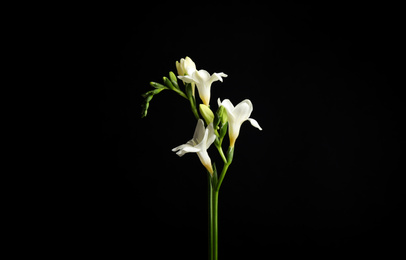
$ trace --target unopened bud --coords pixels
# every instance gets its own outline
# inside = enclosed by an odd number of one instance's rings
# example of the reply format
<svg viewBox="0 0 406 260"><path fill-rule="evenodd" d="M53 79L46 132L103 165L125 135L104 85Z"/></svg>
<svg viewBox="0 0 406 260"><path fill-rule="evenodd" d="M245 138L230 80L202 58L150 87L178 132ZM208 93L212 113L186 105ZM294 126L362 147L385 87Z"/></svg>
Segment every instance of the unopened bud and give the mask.
<svg viewBox="0 0 406 260"><path fill-rule="evenodd" d="M176 90L176 89L173 85L171 81L166 77L163 77L164 84L170 89L172 90Z"/></svg>
<svg viewBox="0 0 406 260"><path fill-rule="evenodd" d="M200 112L202 116L207 124L208 125L213 122L214 118L214 115L210 108L207 105L201 104L200 103L199 108Z"/></svg>
<svg viewBox="0 0 406 260"><path fill-rule="evenodd" d="M214 121L214 128L215 126L216 130L219 125L221 122L221 126L225 125L227 122L227 114L225 108L223 106L219 106L221 107L216 111L216 115Z"/></svg>
<svg viewBox="0 0 406 260"><path fill-rule="evenodd" d="M176 75L171 71L169 73L169 77L173 86L179 89L179 88Z"/></svg>
<svg viewBox="0 0 406 260"><path fill-rule="evenodd" d="M227 123L228 119L227 113L225 108L223 107L225 106L221 106L218 111L220 119L221 119L221 124L224 125Z"/></svg>

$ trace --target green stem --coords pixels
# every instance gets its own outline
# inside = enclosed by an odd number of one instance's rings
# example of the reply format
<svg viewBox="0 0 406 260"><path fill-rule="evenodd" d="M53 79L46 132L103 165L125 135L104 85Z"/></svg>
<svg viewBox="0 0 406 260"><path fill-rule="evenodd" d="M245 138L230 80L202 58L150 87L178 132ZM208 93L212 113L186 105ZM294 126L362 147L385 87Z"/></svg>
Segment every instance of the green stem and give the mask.
<svg viewBox="0 0 406 260"><path fill-rule="evenodd" d="M222 159L225 164L227 164L227 160L221 147L221 143L218 147L216 144L216 148L217 148Z"/></svg>
<svg viewBox="0 0 406 260"><path fill-rule="evenodd" d="M212 182L210 174L208 174L208 217L209 223L208 228L209 240L208 244L209 250L209 260L212 260L213 258L213 206L212 208L213 202L213 191Z"/></svg>
<svg viewBox="0 0 406 260"><path fill-rule="evenodd" d="M221 173L220 178L218 184L216 188L217 192L220 190L220 187L227 171L228 167L230 166L231 162L226 164L225 164Z"/></svg>
<svg viewBox="0 0 406 260"><path fill-rule="evenodd" d="M228 151L227 152L227 158L226 163L225 163L223 168L216 186L216 190L217 192L219 191L224 178L230 164L232 163L234 151L234 147L229 147Z"/></svg>
<svg viewBox="0 0 406 260"><path fill-rule="evenodd" d="M200 118L200 117L197 111L196 106L194 103L193 104L191 100L190 102L191 104L191 108L194 115L197 120L201 119Z"/></svg>
<svg viewBox="0 0 406 260"><path fill-rule="evenodd" d="M183 92L178 90L174 90L177 94L178 92L178 94L186 99L188 99L188 98Z"/></svg>
<svg viewBox="0 0 406 260"><path fill-rule="evenodd" d="M190 83L187 83L185 87L186 95L186 96L190 103L191 107L191 109L196 119L199 120L200 118L199 114L198 113L196 106L196 101L194 96L193 93L192 87Z"/></svg>
<svg viewBox="0 0 406 260"><path fill-rule="evenodd" d="M214 189L213 190L213 196L212 200L213 210L213 260L218 260L218 201L219 191Z"/></svg>
<svg viewBox="0 0 406 260"><path fill-rule="evenodd" d="M227 154L227 158L223 155L225 162L224 166L220 175L220 179L217 179L217 171L215 167L215 172L213 177L208 174L209 196L209 239L210 237L209 246L210 260L218 260L218 200L220 187L223 180L230 164L232 163L234 151L234 147L229 147ZM223 152L220 146L219 151Z"/></svg>

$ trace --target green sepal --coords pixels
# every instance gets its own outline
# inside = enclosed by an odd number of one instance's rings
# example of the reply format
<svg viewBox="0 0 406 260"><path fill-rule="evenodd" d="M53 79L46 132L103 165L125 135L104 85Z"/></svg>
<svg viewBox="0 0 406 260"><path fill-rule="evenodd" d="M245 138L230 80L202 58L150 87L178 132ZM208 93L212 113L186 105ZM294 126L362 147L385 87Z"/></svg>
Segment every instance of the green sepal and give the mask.
<svg viewBox="0 0 406 260"><path fill-rule="evenodd" d="M227 163L230 164L231 164L231 163L233 159L234 151L234 145L233 147L229 147L227 151L227 156L226 154L227 158Z"/></svg>

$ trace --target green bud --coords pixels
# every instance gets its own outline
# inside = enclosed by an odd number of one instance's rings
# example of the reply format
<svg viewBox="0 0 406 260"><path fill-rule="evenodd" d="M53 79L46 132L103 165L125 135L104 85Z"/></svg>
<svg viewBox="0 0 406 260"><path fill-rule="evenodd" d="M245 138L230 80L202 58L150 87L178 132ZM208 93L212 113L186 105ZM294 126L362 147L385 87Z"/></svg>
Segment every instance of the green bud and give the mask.
<svg viewBox="0 0 406 260"><path fill-rule="evenodd" d="M203 104L200 104L199 107L200 112L202 116L208 125L213 122L214 118L214 114L213 113L209 107Z"/></svg>
<svg viewBox="0 0 406 260"><path fill-rule="evenodd" d="M163 80L166 86L170 89L174 91L183 97L187 99L189 98L178 88L174 87L174 86L171 81L167 77L163 77Z"/></svg>
<svg viewBox="0 0 406 260"><path fill-rule="evenodd" d="M144 97L144 101L142 105L141 104L142 108L141 116L142 118L147 116L147 112L149 107L149 104L152 99L154 96L155 95L168 88L164 87L162 88L157 88L153 90L147 92L143 94L142 93L142 97Z"/></svg>
<svg viewBox="0 0 406 260"><path fill-rule="evenodd" d="M173 85L170 80L166 77L163 77L164 84L170 89L175 91L177 90Z"/></svg>
<svg viewBox="0 0 406 260"><path fill-rule="evenodd" d="M150 82L150 85L153 87L157 89L165 88L165 89L167 88L163 85L155 82Z"/></svg>
<svg viewBox="0 0 406 260"><path fill-rule="evenodd" d="M227 114L224 107L223 106L219 106L221 107L217 110L216 115L214 121L214 126L216 130L218 126L221 123L222 126L226 124L228 120L227 115Z"/></svg>
<svg viewBox="0 0 406 260"><path fill-rule="evenodd" d="M178 88L179 90L179 86L178 84L176 75L171 71L169 73L169 77L174 87Z"/></svg>
<svg viewBox="0 0 406 260"><path fill-rule="evenodd" d="M147 116L147 114L149 106L149 102L145 102L142 106L141 118L143 118Z"/></svg>
<svg viewBox="0 0 406 260"><path fill-rule="evenodd" d="M221 121L222 125L224 125L228 122L228 118L227 113L224 107L222 106L221 105L220 109L223 110L222 116L221 117Z"/></svg>

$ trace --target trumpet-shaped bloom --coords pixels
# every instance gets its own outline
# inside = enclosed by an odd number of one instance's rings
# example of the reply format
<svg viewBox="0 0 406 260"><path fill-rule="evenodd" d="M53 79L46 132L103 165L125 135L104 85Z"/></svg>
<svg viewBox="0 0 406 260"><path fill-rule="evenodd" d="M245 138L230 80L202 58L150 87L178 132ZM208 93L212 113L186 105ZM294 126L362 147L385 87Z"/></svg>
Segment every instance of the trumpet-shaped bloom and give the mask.
<svg viewBox="0 0 406 260"><path fill-rule="evenodd" d="M222 77L226 77L229 76L224 73L220 72L221 73L214 73L211 75L205 70L197 70L190 75L189 74L184 76L178 76L178 78L188 83L195 83L198 89L200 98L205 105L209 106L211 91L210 93L212 83L219 80L222 82L223 81Z"/></svg>
<svg viewBox="0 0 406 260"><path fill-rule="evenodd" d="M239 134L242 123L248 120L252 125L260 130L262 130L258 123L255 119L249 118L253 110L253 106L250 100L246 99L241 102L236 106L233 105L230 100L226 99L221 102L219 97L218 102L219 107L222 106L226 109L229 125L228 124L230 143L230 147L233 147L237 138Z"/></svg>
<svg viewBox="0 0 406 260"><path fill-rule="evenodd" d="M204 123L202 119L199 119L196 126L193 138L185 144L179 146L171 150L176 153L180 157L187 153L197 153L198 156L201 162L210 173L213 174L213 170L211 160L207 152L207 150L214 141L216 137L214 133L213 125L212 123L206 128L204 127Z"/></svg>

